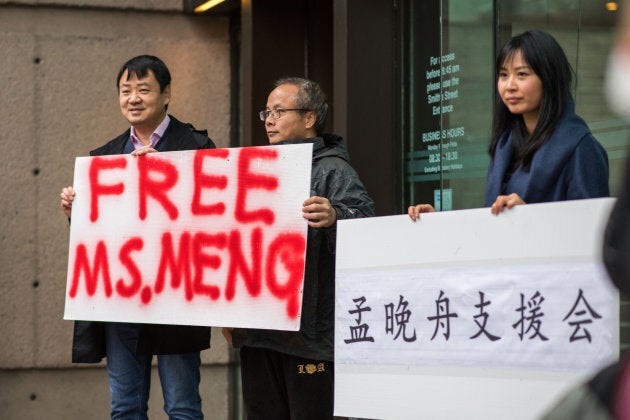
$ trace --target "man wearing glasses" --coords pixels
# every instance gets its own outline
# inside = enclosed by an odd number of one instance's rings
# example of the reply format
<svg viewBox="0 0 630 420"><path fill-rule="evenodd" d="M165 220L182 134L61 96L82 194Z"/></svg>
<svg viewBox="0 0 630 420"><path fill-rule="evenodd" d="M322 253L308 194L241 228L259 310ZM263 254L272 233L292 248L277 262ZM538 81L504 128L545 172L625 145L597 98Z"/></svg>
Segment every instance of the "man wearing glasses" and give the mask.
<svg viewBox="0 0 630 420"><path fill-rule="evenodd" d="M308 233L301 326L298 332L286 331L246 329L222 330L228 341L240 349L242 386L245 411L248 420L265 419L324 419L333 417L333 354L336 220L374 216L374 206L356 172L349 164L349 157L341 137L331 134L323 134L328 108L324 94L318 84L309 80L291 77L278 80L273 91L269 94L266 109L259 112L271 144L313 143L313 151L311 179L311 196L303 202L302 213L309 227Z"/></svg>

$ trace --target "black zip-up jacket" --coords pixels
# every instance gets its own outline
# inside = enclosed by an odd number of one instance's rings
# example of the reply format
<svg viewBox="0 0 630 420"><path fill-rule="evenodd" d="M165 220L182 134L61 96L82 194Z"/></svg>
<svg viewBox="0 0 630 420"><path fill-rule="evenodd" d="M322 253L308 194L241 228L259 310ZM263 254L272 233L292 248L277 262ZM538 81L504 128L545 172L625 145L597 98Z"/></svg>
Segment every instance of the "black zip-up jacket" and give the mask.
<svg viewBox="0 0 630 420"><path fill-rule="evenodd" d="M619 196L611 212L604 236L603 247L603 258L605 266L611 279L625 297L630 297L630 164L626 164L625 175L620 191Z"/></svg>
<svg viewBox="0 0 630 420"><path fill-rule="evenodd" d="M267 348L284 353L311 359L333 361L334 313L336 223L332 227L317 229L309 227L308 233L300 331L288 331L248 329L235 329L232 335L234 347L246 346ZM337 220L374 216L374 203L368 195L355 170L350 166L349 157L341 137L331 134L320 137L280 142L275 144L313 143L312 171L311 176L311 195L327 198L335 209Z"/></svg>

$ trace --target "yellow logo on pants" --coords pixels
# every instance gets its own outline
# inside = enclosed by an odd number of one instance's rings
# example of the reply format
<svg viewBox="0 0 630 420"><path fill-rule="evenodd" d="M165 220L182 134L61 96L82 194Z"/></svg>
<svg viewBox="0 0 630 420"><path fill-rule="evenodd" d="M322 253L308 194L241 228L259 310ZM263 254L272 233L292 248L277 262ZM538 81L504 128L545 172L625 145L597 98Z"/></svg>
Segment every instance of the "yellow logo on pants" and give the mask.
<svg viewBox="0 0 630 420"><path fill-rule="evenodd" d="M303 364L298 365L298 373L301 374L313 374L317 372L324 372L325 370L325 364L326 363L322 362L317 364L307 364L303 365Z"/></svg>

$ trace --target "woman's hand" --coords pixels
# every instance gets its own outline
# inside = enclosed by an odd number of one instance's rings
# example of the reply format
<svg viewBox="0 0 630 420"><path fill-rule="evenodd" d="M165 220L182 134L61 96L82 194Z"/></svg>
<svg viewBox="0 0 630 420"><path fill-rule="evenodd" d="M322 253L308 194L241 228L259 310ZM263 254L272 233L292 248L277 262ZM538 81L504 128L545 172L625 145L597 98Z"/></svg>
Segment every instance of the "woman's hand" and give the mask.
<svg viewBox="0 0 630 420"><path fill-rule="evenodd" d="M500 213L506 208L510 209L517 205L521 205L526 204L520 196L515 193L507 195L499 195L496 199L494 203L492 204L491 209L492 214L498 215Z"/></svg>
<svg viewBox="0 0 630 420"><path fill-rule="evenodd" d="M422 213L434 212L436 211L434 207L432 205L428 204L416 204L418 205L408 207L408 214L410 218L414 221L416 221L419 217L421 212Z"/></svg>

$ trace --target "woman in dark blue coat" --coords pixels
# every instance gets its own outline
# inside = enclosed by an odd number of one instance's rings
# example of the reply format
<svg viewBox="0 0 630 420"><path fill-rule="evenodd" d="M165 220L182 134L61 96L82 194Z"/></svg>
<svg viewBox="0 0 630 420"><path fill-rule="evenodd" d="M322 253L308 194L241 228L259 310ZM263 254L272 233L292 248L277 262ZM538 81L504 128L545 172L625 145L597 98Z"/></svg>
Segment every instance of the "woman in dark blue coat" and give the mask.
<svg viewBox="0 0 630 420"><path fill-rule="evenodd" d="M592 135L587 125L574 111L574 104L570 93L573 73L564 51L552 36L545 32L532 30L513 37L503 48L497 57L496 68L498 77L496 102L491 140L489 149L491 160L488 170L485 204L490 207L495 214L519 204L601 197L609 196L608 177L608 159L605 150Z"/></svg>
<svg viewBox="0 0 630 420"><path fill-rule="evenodd" d="M485 205L490 207L493 214L498 214L507 208L522 204L602 197L609 196L608 178L609 174L607 153L599 142L594 138L585 122L575 114L573 99L570 92L573 78L573 72L564 52L555 39L547 33L539 30L531 30L515 36L502 48L496 59L497 93L489 151L491 159L488 169L485 199ZM414 220L423 212L435 211L431 205L421 204L408 208L409 216Z"/></svg>

